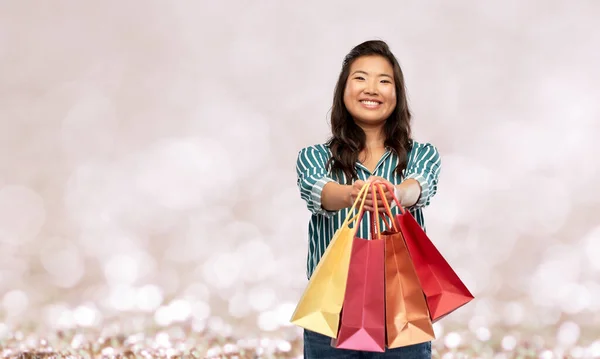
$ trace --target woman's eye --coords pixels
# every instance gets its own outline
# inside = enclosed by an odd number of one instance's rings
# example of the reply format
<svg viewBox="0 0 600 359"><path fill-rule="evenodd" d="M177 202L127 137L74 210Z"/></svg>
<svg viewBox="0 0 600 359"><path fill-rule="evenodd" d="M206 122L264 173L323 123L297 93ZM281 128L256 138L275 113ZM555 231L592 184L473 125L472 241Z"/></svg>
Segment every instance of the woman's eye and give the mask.
<svg viewBox="0 0 600 359"><path fill-rule="evenodd" d="M359 76L358 76L356 77L355 78L355 79L360 80L364 80L364 78Z"/></svg>
<svg viewBox="0 0 600 359"><path fill-rule="evenodd" d="M391 83L391 81L387 80L383 80L380 82L385 83Z"/></svg>

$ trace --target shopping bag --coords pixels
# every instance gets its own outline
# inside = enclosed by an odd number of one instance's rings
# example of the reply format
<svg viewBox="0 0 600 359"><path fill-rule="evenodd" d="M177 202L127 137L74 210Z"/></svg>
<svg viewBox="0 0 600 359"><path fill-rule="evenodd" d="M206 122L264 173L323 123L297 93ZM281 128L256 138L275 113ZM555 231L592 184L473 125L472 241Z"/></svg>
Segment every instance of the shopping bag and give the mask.
<svg viewBox="0 0 600 359"><path fill-rule="evenodd" d="M434 340L435 336L426 300L403 237L395 221L381 185L377 184L377 188L384 205L391 224L383 216L387 230L381 233L385 244L385 278L386 342L387 348L394 348L416 344ZM395 202L400 205L398 199L394 197Z"/></svg>
<svg viewBox="0 0 600 359"><path fill-rule="evenodd" d="M403 236L427 301L431 319L435 322L471 301L474 297L455 272L437 249L418 223L411 214L399 205L400 213L396 217L401 232Z"/></svg>
<svg viewBox="0 0 600 359"><path fill-rule="evenodd" d="M335 233L315 269L299 301L291 319L291 323L304 328L332 338L336 338L339 328L340 314L344 297L352 244L352 240L358 227L357 215L353 215L358 204L359 212L363 211L364 203L368 193L369 184L365 184L361 189L356 200L339 230Z"/></svg>
<svg viewBox="0 0 600 359"><path fill-rule="evenodd" d="M354 237L349 265L346 288L341 315L340 327L337 339L332 340L331 344L334 348L376 352L385 352L385 270L384 266L385 254L385 243L380 237L379 231L372 224L371 235L371 240ZM377 208L371 213L372 223L378 225ZM360 211L357 226L361 223L364 212ZM375 196L375 187L371 186L372 192Z"/></svg>

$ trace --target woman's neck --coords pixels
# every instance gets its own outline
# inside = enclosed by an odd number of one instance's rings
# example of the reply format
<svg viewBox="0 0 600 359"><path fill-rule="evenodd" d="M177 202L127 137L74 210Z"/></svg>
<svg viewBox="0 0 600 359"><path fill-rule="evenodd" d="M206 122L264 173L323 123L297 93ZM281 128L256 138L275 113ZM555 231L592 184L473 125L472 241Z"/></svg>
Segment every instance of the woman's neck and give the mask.
<svg viewBox="0 0 600 359"><path fill-rule="evenodd" d="M369 150L374 149L380 149L384 147L385 139L383 132L383 127L373 127L369 128L362 128L365 133L366 137L365 145L365 149Z"/></svg>

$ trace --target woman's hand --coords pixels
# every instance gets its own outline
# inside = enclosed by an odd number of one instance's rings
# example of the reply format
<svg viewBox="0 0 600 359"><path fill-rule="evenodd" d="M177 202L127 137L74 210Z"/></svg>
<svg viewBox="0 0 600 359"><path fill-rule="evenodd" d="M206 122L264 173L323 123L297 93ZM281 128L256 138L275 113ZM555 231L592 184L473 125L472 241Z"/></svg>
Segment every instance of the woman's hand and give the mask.
<svg viewBox="0 0 600 359"><path fill-rule="evenodd" d="M365 184L365 181L360 180L356 180L352 185L350 191L350 206L351 206L355 203L362 188ZM366 204L368 199L369 199L370 193L370 191L365 202L365 211L367 206ZM369 189L365 189L365 191L369 191ZM360 204L357 204L357 209Z"/></svg>
<svg viewBox="0 0 600 359"><path fill-rule="evenodd" d="M373 176L368 179L367 183L382 183L387 184L392 187L385 186L381 186L383 189L388 203L391 207L393 204L393 194L390 190L395 188L393 184L385 179L380 177ZM358 180L353 183L351 190L350 197L351 204L353 205L357 198L360 191L364 185L366 181ZM373 190L369 188L365 190L368 191L364 206L364 210L369 211L374 211ZM386 210L383 200L380 198L380 194L377 188L375 188L377 196L377 208L379 212L385 212Z"/></svg>
<svg viewBox="0 0 600 359"><path fill-rule="evenodd" d="M394 199L395 192L396 187L389 181L381 177L377 176L370 176L367 182L378 183L384 184L381 186L377 186L382 188L385 195L385 197L390 208L395 204ZM387 211L384 205L382 199L379 199L377 203L378 208L379 212ZM378 189L376 188L377 192L377 196L380 197L381 195ZM398 198L399 202L401 200Z"/></svg>

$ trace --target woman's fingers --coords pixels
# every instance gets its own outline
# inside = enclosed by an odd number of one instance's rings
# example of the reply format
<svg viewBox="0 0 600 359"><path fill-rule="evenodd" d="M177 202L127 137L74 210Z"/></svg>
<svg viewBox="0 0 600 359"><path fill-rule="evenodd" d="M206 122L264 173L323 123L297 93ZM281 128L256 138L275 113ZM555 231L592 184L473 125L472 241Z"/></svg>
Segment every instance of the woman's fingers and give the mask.
<svg viewBox="0 0 600 359"><path fill-rule="evenodd" d="M387 211L385 203L386 201L390 209L393 205L394 201L394 196L384 185L385 202L378 190L375 196L377 200L377 209L379 212L383 212ZM369 211L374 211L375 203L372 192L369 192L365 199L364 206L364 210ZM355 195L353 192L353 199L356 200L357 194Z"/></svg>

